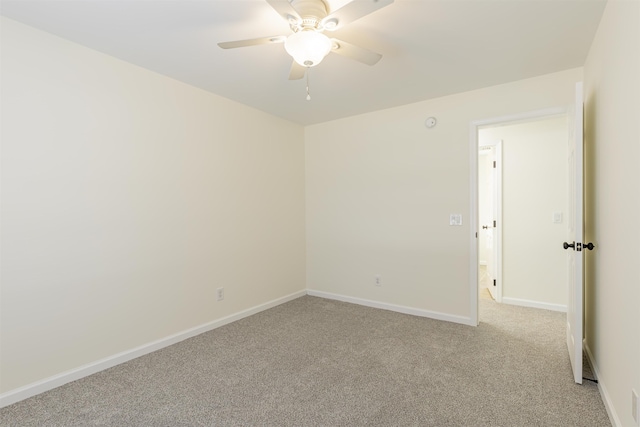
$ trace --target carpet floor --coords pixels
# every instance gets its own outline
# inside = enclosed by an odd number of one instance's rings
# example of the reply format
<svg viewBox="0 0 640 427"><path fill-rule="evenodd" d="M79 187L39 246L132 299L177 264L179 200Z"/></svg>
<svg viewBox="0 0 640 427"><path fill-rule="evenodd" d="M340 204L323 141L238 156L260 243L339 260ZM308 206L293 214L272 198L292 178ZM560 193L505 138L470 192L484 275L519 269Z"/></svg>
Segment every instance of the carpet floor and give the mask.
<svg viewBox="0 0 640 427"><path fill-rule="evenodd" d="M9 426L412 426L611 426L596 385L588 381L581 385L574 384L565 343L565 314L502 304L481 299L481 324L477 328L306 296L1 409L0 425Z"/></svg>

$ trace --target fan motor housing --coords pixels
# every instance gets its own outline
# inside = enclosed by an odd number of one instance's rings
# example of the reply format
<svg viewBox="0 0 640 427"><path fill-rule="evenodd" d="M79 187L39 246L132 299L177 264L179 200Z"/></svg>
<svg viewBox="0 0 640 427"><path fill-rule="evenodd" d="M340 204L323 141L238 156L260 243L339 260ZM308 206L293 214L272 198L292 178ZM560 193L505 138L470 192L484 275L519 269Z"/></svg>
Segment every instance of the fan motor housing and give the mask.
<svg viewBox="0 0 640 427"><path fill-rule="evenodd" d="M292 7L298 12L302 20L299 24L300 29L318 29L321 20L328 15L328 8L326 3L322 0L292 0L291 3Z"/></svg>

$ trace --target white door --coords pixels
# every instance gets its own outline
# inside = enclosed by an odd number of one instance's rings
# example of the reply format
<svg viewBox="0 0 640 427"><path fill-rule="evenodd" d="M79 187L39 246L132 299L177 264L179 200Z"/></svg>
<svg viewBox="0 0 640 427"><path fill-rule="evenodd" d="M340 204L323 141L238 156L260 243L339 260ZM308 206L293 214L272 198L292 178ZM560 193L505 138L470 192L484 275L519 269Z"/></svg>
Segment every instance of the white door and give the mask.
<svg viewBox="0 0 640 427"><path fill-rule="evenodd" d="M568 154L569 170L569 207L568 242L564 242L564 248L568 250L569 278L569 295L567 307L567 344L575 382L582 384L582 376L583 348L582 344L583 334L583 291L584 287L583 274L583 261L584 257L583 244L583 88L581 82L576 84L575 107L575 113L569 115L570 123L573 122L569 129L570 133Z"/></svg>
<svg viewBox="0 0 640 427"><path fill-rule="evenodd" d="M500 248L501 238L500 227L501 217L500 213L501 199L501 150L502 140L479 145L483 154L479 157L480 161L486 162L487 173L484 181L480 183L483 188L478 189L481 194L479 207L480 213L481 237L480 242L486 255L486 271L488 278L487 288L496 302L501 302Z"/></svg>

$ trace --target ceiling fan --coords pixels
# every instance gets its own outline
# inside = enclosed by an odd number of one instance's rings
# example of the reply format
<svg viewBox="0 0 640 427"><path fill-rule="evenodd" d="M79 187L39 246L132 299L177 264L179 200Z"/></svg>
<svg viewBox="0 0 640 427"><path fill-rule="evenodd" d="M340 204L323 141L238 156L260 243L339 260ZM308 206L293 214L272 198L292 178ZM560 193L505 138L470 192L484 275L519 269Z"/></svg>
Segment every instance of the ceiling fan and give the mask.
<svg viewBox="0 0 640 427"><path fill-rule="evenodd" d="M303 78L308 68L318 65L330 51L368 65L375 65L381 58L380 54L335 38L331 38L325 35L324 31L335 31L352 22L391 4L395 0L353 0L335 11L331 11L326 0L266 0L269 5L289 23L292 34L218 43L221 48L226 49L276 43L284 43L285 50L294 58L288 79L295 80Z"/></svg>

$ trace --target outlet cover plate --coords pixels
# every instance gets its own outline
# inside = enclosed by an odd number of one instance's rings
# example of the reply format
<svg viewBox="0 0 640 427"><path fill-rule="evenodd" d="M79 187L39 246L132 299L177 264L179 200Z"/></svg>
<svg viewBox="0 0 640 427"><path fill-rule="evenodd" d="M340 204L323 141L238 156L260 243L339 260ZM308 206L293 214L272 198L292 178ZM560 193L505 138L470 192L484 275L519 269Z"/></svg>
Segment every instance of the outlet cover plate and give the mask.
<svg viewBox="0 0 640 427"><path fill-rule="evenodd" d="M462 214L450 214L450 221L449 225L452 226L462 226Z"/></svg>

